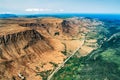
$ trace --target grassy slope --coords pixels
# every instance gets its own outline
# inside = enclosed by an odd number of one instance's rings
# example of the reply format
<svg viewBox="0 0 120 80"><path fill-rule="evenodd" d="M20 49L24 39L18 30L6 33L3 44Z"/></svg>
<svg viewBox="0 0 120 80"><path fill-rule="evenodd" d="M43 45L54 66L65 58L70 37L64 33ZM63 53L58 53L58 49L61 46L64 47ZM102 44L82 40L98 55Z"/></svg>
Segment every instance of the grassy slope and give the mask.
<svg viewBox="0 0 120 80"><path fill-rule="evenodd" d="M53 80L120 80L120 55L117 50L119 49L108 48L101 52L101 50L98 50L97 54L95 55L90 58L89 59L89 55L85 57L79 58L78 59L75 55L69 62L68 61L64 68L61 69L55 76Z"/></svg>
<svg viewBox="0 0 120 80"><path fill-rule="evenodd" d="M108 42L100 48L95 51L94 51L89 55L85 57L79 58L77 58L77 56L72 57L62 69L55 74L52 80L120 80L120 44L119 46L120 42L118 39L115 43L114 41L108 43ZM90 57L92 53L97 53L91 57Z"/></svg>

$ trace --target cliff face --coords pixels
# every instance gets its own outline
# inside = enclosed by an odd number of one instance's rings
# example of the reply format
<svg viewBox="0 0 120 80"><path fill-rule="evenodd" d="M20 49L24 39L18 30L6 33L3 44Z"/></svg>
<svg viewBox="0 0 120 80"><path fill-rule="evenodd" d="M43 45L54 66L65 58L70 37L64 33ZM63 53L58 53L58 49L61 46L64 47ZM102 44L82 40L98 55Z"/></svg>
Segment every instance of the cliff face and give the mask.
<svg viewBox="0 0 120 80"><path fill-rule="evenodd" d="M26 67L29 62L33 62L36 59L41 57L42 53L44 53L48 51L53 50L53 48L48 42L46 38L36 31L32 29L33 30L24 30L26 31L10 34L0 36L0 69L1 67L0 72L0 79L4 79L6 78L8 80L12 78L13 76L14 74L14 76L19 74L21 68L22 69L23 69L22 67L26 65ZM18 69L19 67L20 69Z"/></svg>
<svg viewBox="0 0 120 80"><path fill-rule="evenodd" d="M0 58L1 57L0 61L2 62L7 60L11 60L25 55L25 54L29 54L33 52L34 53L38 53L38 52L40 53L36 55L40 55L41 53L46 51L47 50L52 49L51 45L49 45L49 44L45 42L45 38L36 31L34 30L27 30L22 32L17 33L4 35L0 37L0 54L1 52L0 56L1 54ZM36 46L35 46L39 41L41 44ZM30 51L29 48L33 49ZM42 47L40 46L44 46L44 48Z"/></svg>

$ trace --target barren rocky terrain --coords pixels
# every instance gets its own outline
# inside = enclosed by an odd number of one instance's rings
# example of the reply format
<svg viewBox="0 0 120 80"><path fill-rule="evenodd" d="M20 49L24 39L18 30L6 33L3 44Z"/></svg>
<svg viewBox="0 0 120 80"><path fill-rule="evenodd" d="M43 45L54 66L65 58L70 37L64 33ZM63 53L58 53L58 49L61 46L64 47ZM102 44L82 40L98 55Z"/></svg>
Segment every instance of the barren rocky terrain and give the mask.
<svg viewBox="0 0 120 80"><path fill-rule="evenodd" d="M16 18L12 19L0 19L0 80L41 80L44 78L36 73L55 70L54 69L55 67L61 63L76 49L81 45L83 39L86 38L86 44L82 47L80 51L81 53L80 55L84 56L91 52L93 50L97 48L97 40L95 39L89 39L86 35L90 32L94 32L94 34L97 33L93 30L99 25L102 25L102 22L99 21L94 19L80 18L70 18L66 19L52 18ZM92 47L90 46L88 45L92 45Z"/></svg>

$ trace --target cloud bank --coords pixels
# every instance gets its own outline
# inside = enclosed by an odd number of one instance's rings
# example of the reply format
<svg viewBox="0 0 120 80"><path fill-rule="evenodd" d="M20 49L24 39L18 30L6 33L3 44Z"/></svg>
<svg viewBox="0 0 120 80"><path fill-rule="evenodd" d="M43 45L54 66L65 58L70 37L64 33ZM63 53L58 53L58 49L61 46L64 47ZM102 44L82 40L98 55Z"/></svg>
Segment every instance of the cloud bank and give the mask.
<svg viewBox="0 0 120 80"><path fill-rule="evenodd" d="M47 11L51 11L53 9L41 8L27 8L29 9L25 9L25 11L32 12L40 12Z"/></svg>
<svg viewBox="0 0 120 80"><path fill-rule="evenodd" d="M46 8L28 8L24 10L27 12L63 12L65 10L63 9L59 9L55 10Z"/></svg>

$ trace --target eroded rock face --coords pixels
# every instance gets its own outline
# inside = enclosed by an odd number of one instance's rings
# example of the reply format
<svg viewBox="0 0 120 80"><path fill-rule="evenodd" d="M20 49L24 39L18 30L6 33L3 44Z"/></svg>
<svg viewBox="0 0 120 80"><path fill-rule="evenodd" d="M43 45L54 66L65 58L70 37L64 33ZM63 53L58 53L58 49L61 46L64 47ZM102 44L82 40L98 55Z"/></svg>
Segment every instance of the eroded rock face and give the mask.
<svg viewBox="0 0 120 80"><path fill-rule="evenodd" d="M43 38L44 37L40 35L37 31L33 30L27 30L25 31L12 34L8 34L6 35L0 36L0 46L2 44L7 46L7 44L10 44L12 42L13 43L23 39L27 40L31 38L31 39L35 40L33 39L39 40L37 39L42 40Z"/></svg>
<svg viewBox="0 0 120 80"><path fill-rule="evenodd" d="M21 72L21 69L25 68L23 67L28 65L27 64L33 61L37 58L40 58L41 54L50 50L53 50L53 48L43 36L35 30L27 30L25 31L12 34L8 34L6 35L0 36L0 79L11 80L13 76L18 76L19 72ZM28 73L24 74L26 76L27 74ZM19 67L20 69L18 69ZM16 78L17 80L17 77Z"/></svg>

